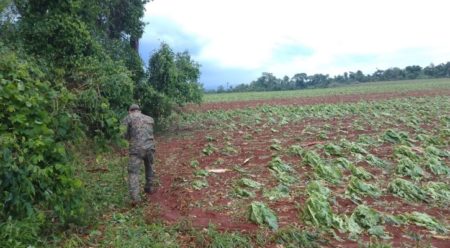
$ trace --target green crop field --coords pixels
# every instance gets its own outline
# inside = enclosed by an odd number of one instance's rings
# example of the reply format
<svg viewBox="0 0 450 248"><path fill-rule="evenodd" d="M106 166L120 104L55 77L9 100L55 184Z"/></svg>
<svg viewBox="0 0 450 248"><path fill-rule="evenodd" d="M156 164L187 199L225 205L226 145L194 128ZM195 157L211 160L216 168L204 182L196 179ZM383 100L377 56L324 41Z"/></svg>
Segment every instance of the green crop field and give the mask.
<svg viewBox="0 0 450 248"><path fill-rule="evenodd" d="M206 94L204 98L205 102L219 102L253 100L298 97L310 97L332 95L355 94L383 93L386 92L399 92L423 90L444 89L450 89L450 79L426 79L422 80L415 80L397 81L381 82L365 83L321 89L308 89L304 90L282 91L260 92L225 93L215 94Z"/></svg>
<svg viewBox="0 0 450 248"><path fill-rule="evenodd" d="M450 167L450 98L445 92L441 95L425 96L402 96L391 99L306 105L266 105L233 109L220 109L186 113L180 118L175 132L157 136L156 171L159 186L156 193L148 197L148 203L130 210L123 199L127 194L123 182L124 173L122 168L127 158L117 154L91 154L80 151L85 157L80 160L80 165L91 160L90 173L80 167L80 173L92 198L95 211L103 211L97 223L80 234L72 232L55 244L71 247L88 246L111 247L140 247L144 246L167 247L446 247L449 241ZM338 88L342 94L385 92L400 88L404 91L418 91L422 86L417 81L411 82L369 84ZM426 89L448 88L449 80L429 80ZM313 92L317 95L331 94L331 89L288 92L294 96ZM259 95L266 97L282 92L267 92Z"/></svg>

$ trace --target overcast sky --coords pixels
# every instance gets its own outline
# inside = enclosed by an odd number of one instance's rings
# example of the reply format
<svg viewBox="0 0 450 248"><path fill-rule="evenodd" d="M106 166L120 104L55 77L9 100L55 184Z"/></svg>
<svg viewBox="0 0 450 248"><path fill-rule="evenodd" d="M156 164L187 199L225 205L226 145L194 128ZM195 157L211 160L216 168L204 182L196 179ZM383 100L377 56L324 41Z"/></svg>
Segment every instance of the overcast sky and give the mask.
<svg viewBox="0 0 450 248"><path fill-rule="evenodd" d="M349 71L361 70L365 73L371 73L378 69L411 65L427 66L431 63L437 64L450 61L450 2L442 0L313 0L155 0L146 5L144 21L148 23L141 41L140 53L146 63L153 50L158 48L161 41L168 43L177 53L187 49L194 59L201 64L201 81L207 89L213 89L220 85L248 83L258 78L264 72L270 72L280 78L286 75L290 77L297 73L304 72L308 74L320 73L334 75Z"/></svg>

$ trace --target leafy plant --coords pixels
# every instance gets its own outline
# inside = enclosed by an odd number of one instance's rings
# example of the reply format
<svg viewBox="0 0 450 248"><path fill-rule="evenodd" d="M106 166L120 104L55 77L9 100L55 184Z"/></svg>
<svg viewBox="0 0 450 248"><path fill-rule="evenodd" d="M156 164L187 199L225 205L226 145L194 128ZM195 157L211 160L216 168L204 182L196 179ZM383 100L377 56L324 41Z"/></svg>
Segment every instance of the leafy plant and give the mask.
<svg viewBox="0 0 450 248"><path fill-rule="evenodd" d="M388 188L389 192L393 193L393 194L411 201L423 201L428 202L426 192L424 192L421 188L410 182L404 179L400 178L395 179L389 183Z"/></svg>
<svg viewBox="0 0 450 248"><path fill-rule="evenodd" d="M416 179L421 177L425 174L424 173L420 166L415 163L410 159L407 157L405 157L399 160L396 170L396 171L398 174L406 176L410 176L411 178Z"/></svg>
<svg viewBox="0 0 450 248"><path fill-rule="evenodd" d="M363 155L368 154L367 150L363 148L360 144L352 142L350 147L350 151L354 153L362 154Z"/></svg>
<svg viewBox="0 0 450 248"><path fill-rule="evenodd" d="M205 188L209 186L208 181L205 179L198 179L200 180L195 180L192 182L192 186L195 190L199 190Z"/></svg>
<svg viewBox="0 0 450 248"><path fill-rule="evenodd" d="M450 185L446 183L440 182L428 182L424 187L424 189L431 198L435 201L445 203L447 204L450 203Z"/></svg>
<svg viewBox="0 0 450 248"><path fill-rule="evenodd" d="M310 196L317 195L318 197L322 197L325 199L326 199L330 196L331 190L327 187L323 185L321 181L317 180L316 180L309 182L307 186L307 194Z"/></svg>
<svg viewBox="0 0 450 248"><path fill-rule="evenodd" d="M450 157L450 152L443 150L437 148L431 145L425 148L425 152L428 154L429 154L441 157Z"/></svg>
<svg viewBox="0 0 450 248"><path fill-rule="evenodd" d="M175 105L182 106L188 103L200 103L202 100L202 87L198 81L200 76L200 65L196 62L192 60L188 52L179 53L175 54L167 43L162 43L160 47L150 58L148 64L148 77L146 82L141 83L140 89L152 88L162 97L150 98L144 98L141 94L142 90L136 91L137 95L144 107L143 111L151 113L157 118L162 117L166 117L170 115ZM167 106L162 113L155 106L159 107L163 105Z"/></svg>
<svg viewBox="0 0 450 248"><path fill-rule="evenodd" d="M390 164L389 162L381 159L372 154L368 154L366 157L366 160L370 165L375 166L381 168L386 168L391 165Z"/></svg>
<svg viewBox="0 0 450 248"><path fill-rule="evenodd" d="M194 168L198 167L200 164L197 160L193 160L190 162L190 166Z"/></svg>
<svg viewBox="0 0 450 248"><path fill-rule="evenodd" d="M279 185L269 190L264 190L262 195L270 200L277 200L281 198L286 198L290 196L288 187L282 184Z"/></svg>
<svg viewBox="0 0 450 248"><path fill-rule="evenodd" d="M309 195L309 197L305 203L302 213L302 219L306 222L314 226L327 229L332 228L343 229L344 225L343 219L334 214L329 203L327 198L329 194L329 189L322 186L319 181L314 181L309 183L307 187L307 192Z"/></svg>
<svg viewBox="0 0 450 248"><path fill-rule="evenodd" d="M320 248L319 241L319 235L317 234L301 230L293 227L284 228L277 231L274 235L272 239L278 244L280 244L284 247L295 248L293 247L302 248Z"/></svg>
<svg viewBox="0 0 450 248"><path fill-rule="evenodd" d="M272 172L275 176L281 183L290 184L291 184L298 180L293 176L292 175L295 171L291 166L283 161L282 161L280 157L274 157L269 164L269 167Z"/></svg>
<svg viewBox="0 0 450 248"><path fill-rule="evenodd" d="M235 187L234 189L234 193L238 196L248 198L253 198L257 195L255 193L246 189L239 187Z"/></svg>
<svg viewBox="0 0 450 248"><path fill-rule="evenodd" d="M333 161L333 164L342 168L343 169L349 169L353 166L352 162L345 158L341 157L342 158L338 158Z"/></svg>
<svg viewBox="0 0 450 248"><path fill-rule="evenodd" d="M432 155L426 155L425 158L425 163L424 161L425 167L426 167L433 173L436 175L450 175L450 168L444 164L440 158L436 156Z"/></svg>
<svg viewBox="0 0 450 248"><path fill-rule="evenodd" d="M58 91L51 88L52 83L47 81L44 74L33 61L24 60L21 55L0 44L0 105L2 109L0 113L0 212L0 222L17 223L17 227L21 227L20 220L38 225L42 221L28 221L33 216L40 213L45 213L47 218L52 218L57 222L67 223L75 221L77 217L84 213L81 200L82 188L82 182L75 178L71 160L65 149L63 142L77 137L72 129L77 130L79 124L73 116L65 112L65 105L71 101L71 95L65 90ZM39 229L39 225L30 229ZM59 126L67 123L67 127ZM60 109L55 108L61 103Z"/></svg>
<svg viewBox="0 0 450 248"><path fill-rule="evenodd" d="M293 145L289 147L288 152L293 155L295 155L299 157L301 157L304 151L304 149L299 145Z"/></svg>
<svg viewBox="0 0 450 248"><path fill-rule="evenodd" d="M308 150L304 152L303 157L303 163L313 166L315 166L323 163L322 159L320 157L315 151Z"/></svg>
<svg viewBox="0 0 450 248"><path fill-rule="evenodd" d="M350 217L347 221L347 228L351 235L355 235L362 234L363 230L367 230L369 234L374 235L380 237L386 237L383 226L381 226L382 222L381 216L378 212L371 208L367 206L362 204L357 206Z"/></svg>
<svg viewBox="0 0 450 248"><path fill-rule="evenodd" d="M223 154L229 156L233 155L238 153L238 150L234 147L230 144L232 143L227 142L227 144L223 147L221 151L222 153Z"/></svg>
<svg viewBox="0 0 450 248"><path fill-rule="evenodd" d="M210 226L207 231L207 235L206 239L208 244L200 244L199 246L205 247L216 248L232 247L241 248L248 248L252 247L249 238L238 233L222 232L215 230L214 228Z"/></svg>
<svg viewBox="0 0 450 248"><path fill-rule="evenodd" d="M400 158L405 158L405 157L412 160L416 160L419 158L417 154L411 149L411 147L405 145L401 145L394 148L394 155Z"/></svg>
<svg viewBox="0 0 450 248"><path fill-rule="evenodd" d="M383 139L391 143L409 143L409 138L407 133L405 132L399 132L395 130L389 129L384 133L383 138Z"/></svg>
<svg viewBox="0 0 450 248"><path fill-rule="evenodd" d="M277 218L274 212L264 204L265 203L254 201L256 202L252 202L249 208L249 219L254 222L261 225L266 224L273 230L279 229L278 228L278 223Z"/></svg>
<svg viewBox="0 0 450 248"><path fill-rule="evenodd" d="M360 200L358 196L367 196L378 197L382 194L378 187L368 183L366 183L362 181L356 177L352 176L347 187L345 194L348 195L353 199Z"/></svg>
<svg viewBox="0 0 450 248"><path fill-rule="evenodd" d="M215 152L216 150L217 152L217 148L212 145L213 144L208 143L205 148L203 148L202 152L206 155L208 156Z"/></svg>
<svg viewBox="0 0 450 248"><path fill-rule="evenodd" d="M374 177L370 172L366 171L363 167L359 167L352 165L350 165L349 168L353 176L354 176L361 179L368 180L374 178Z"/></svg>
<svg viewBox="0 0 450 248"><path fill-rule="evenodd" d="M336 166L329 164L319 164L315 166L313 166L315 175L327 181L332 183L337 184L341 181L342 176L342 172Z"/></svg>
<svg viewBox="0 0 450 248"><path fill-rule="evenodd" d="M408 221L410 221L419 226L425 227L430 230L433 231L440 233L448 233L448 228L446 227L442 224L437 221L437 220L425 213L418 212L414 211L414 212L408 214L404 214L404 215Z"/></svg>
<svg viewBox="0 0 450 248"><path fill-rule="evenodd" d="M329 143L331 144L326 144L324 147L325 153L329 155L341 156L342 154L342 147L341 147L337 145L333 144Z"/></svg>
<svg viewBox="0 0 450 248"><path fill-rule="evenodd" d="M202 169L194 171L193 175L194 174L196 176L200 177L204 177L209 175L209 172L207 170Z"/></svg>
<svg viewBox="0 0 450 248"><path fill-rule="evenodd" d="M247 178L241 178L243 179L239 180L239 185L246 187L257 189L260 189L262 186L262 184L251 179Z"/></svg>

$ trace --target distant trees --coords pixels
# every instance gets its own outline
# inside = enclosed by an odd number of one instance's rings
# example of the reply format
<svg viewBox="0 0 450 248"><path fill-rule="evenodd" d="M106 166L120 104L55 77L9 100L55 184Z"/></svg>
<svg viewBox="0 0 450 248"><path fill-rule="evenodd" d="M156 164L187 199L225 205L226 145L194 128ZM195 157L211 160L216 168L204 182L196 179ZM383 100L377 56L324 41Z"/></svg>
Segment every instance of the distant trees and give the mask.
<svg viewBox="0 0 450 248"><path fill-rule="evenodd" d="M373 74L364 74L360 69L355 72L344 72L343 74L332 77L326 74L320 74L308 75L305 73L297 73L291 78L285 76L281 79L268 72L264 72L260 77L248 84L240 84L232 88L224 89L223 86L219 88L221 92L233 92L256 91L268 91L287 90L313 88L323 88L338 84L345 84L371 82L382 81L389 81L413 79L426 78L441 78L450 77L450 62L437 65L431 64L423 68L417 65L406 66L404 69L394 67L383 70L377 69Z"/></svg>

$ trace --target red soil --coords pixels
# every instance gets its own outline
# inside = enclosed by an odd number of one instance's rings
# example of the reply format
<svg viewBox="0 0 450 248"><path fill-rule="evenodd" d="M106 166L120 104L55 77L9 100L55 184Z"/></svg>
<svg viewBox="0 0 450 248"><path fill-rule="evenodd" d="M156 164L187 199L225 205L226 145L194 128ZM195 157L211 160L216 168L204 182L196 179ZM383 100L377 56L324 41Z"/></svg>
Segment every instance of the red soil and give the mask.
<svg viewBox="0 0 450 248"><path fill-rule="evenodd" d="M282 98L258 100L222 102L216 102L204 103L200 105L190 105L186 107L186 111L197 111L201 112L211 110L227 110L244 108L261 106L262 105L307 105L324 104L347 103L362 101L373 101L397 98L408 97L433 96L444 95L450 95L450 90L446 89L442 89L438 90L415 91L397 92L374 93L368 94L343 94L328 96L288 98Z"/></svg>
<svg viewBox="0 0 450 248"><path fill-rule="evenodd" d="M280 153L281 158L295 168L300 185L291 188L291 197L274 201L270 201L263 197L261 191L256 191L256 197L252 199L243 199L233 196L233 189L239 179L245 176L270 187L276 186L278 182L266 167L272 159L271 155L279 153L270 149L273 139L279 139L284 149L295 143L308 148L345 137L350 140L354 140L361 134L373 134L377 132L368 128L364 131L355 131L349 128L344 135L336 132L337 127L350 126L355 117L349 116L343 119L322 120L318 119L311 119L298 123L285 125L277 132L272 132L269 127L261 127L262 131L249 130L229 131L194 131L183 137L157 137L156 167L155 171L160 184L155 193L149 196L150 207L147 218L151 221L161 220L169 225L187 221L195 228L205 228L212 224L219 230L253 233L261 228L247 220L246 209L253 200L265 201L277 214L280 227L291 225L304 226L299 216L301 212L298 208L304 204L306 197L301 193L310 179L310 167L301 165L301 158ZM364 100L379 100L399 97L420 96L450 95L450 90L374 94L366 95L343 95L327 97L277 99L272 100L222 103L210 103L189 109L196 111L202 111L216 109L228 109L257 106L263 104L307 104L353 102ZM414 205L388 194L378 199L365 199L365 203L381 212L398 213L417 211L425 212L440 219L444 218L448 223L450 214L450 209L429 208L425 205ZM406 244L416 244L409 238L405 237L405 233L412 232L425 235L429 242L436 247L450 247L449 237L432 236L424 228L413 225L401 226L386 225L386 229L394 238L389 241L396 247ZM222 173L211 173L207 178L209 187L199 190L194 190L191 185L193 180L198 179L192 173L199 169L210 169L219 168L229 170ZM317 141L317 135L301 133L307 125L322 126L326 124L331 126L329 139L325 141ZM334 207L339 213L351 213L356 205L351 201L337 197ZM369 152L385 160L391 160L392 147L384 145ZM343 234L344 243L333 240L330 247L358 247L356 242L346 240L347 234ZM235 154L224 154L220 152L228 141L239 152ZM209 156L203 155L201 151L209 143L219 149ZM377 169L366 164L358 164L373 173L379 173L382 169ZM332 189L339 192L345 192L346 182ZM393 176L381 174L377 176L377 181L387 180ZM189 163L195 159L201 165L194 169ZM237 165L248 172L244 174L233 169ZM205 138L206 135L214 137L216 141L208 142ZM250 134L252 139L244 140L244 134ZM362 236L362 240L368 240L368 236Z"/></svg>

